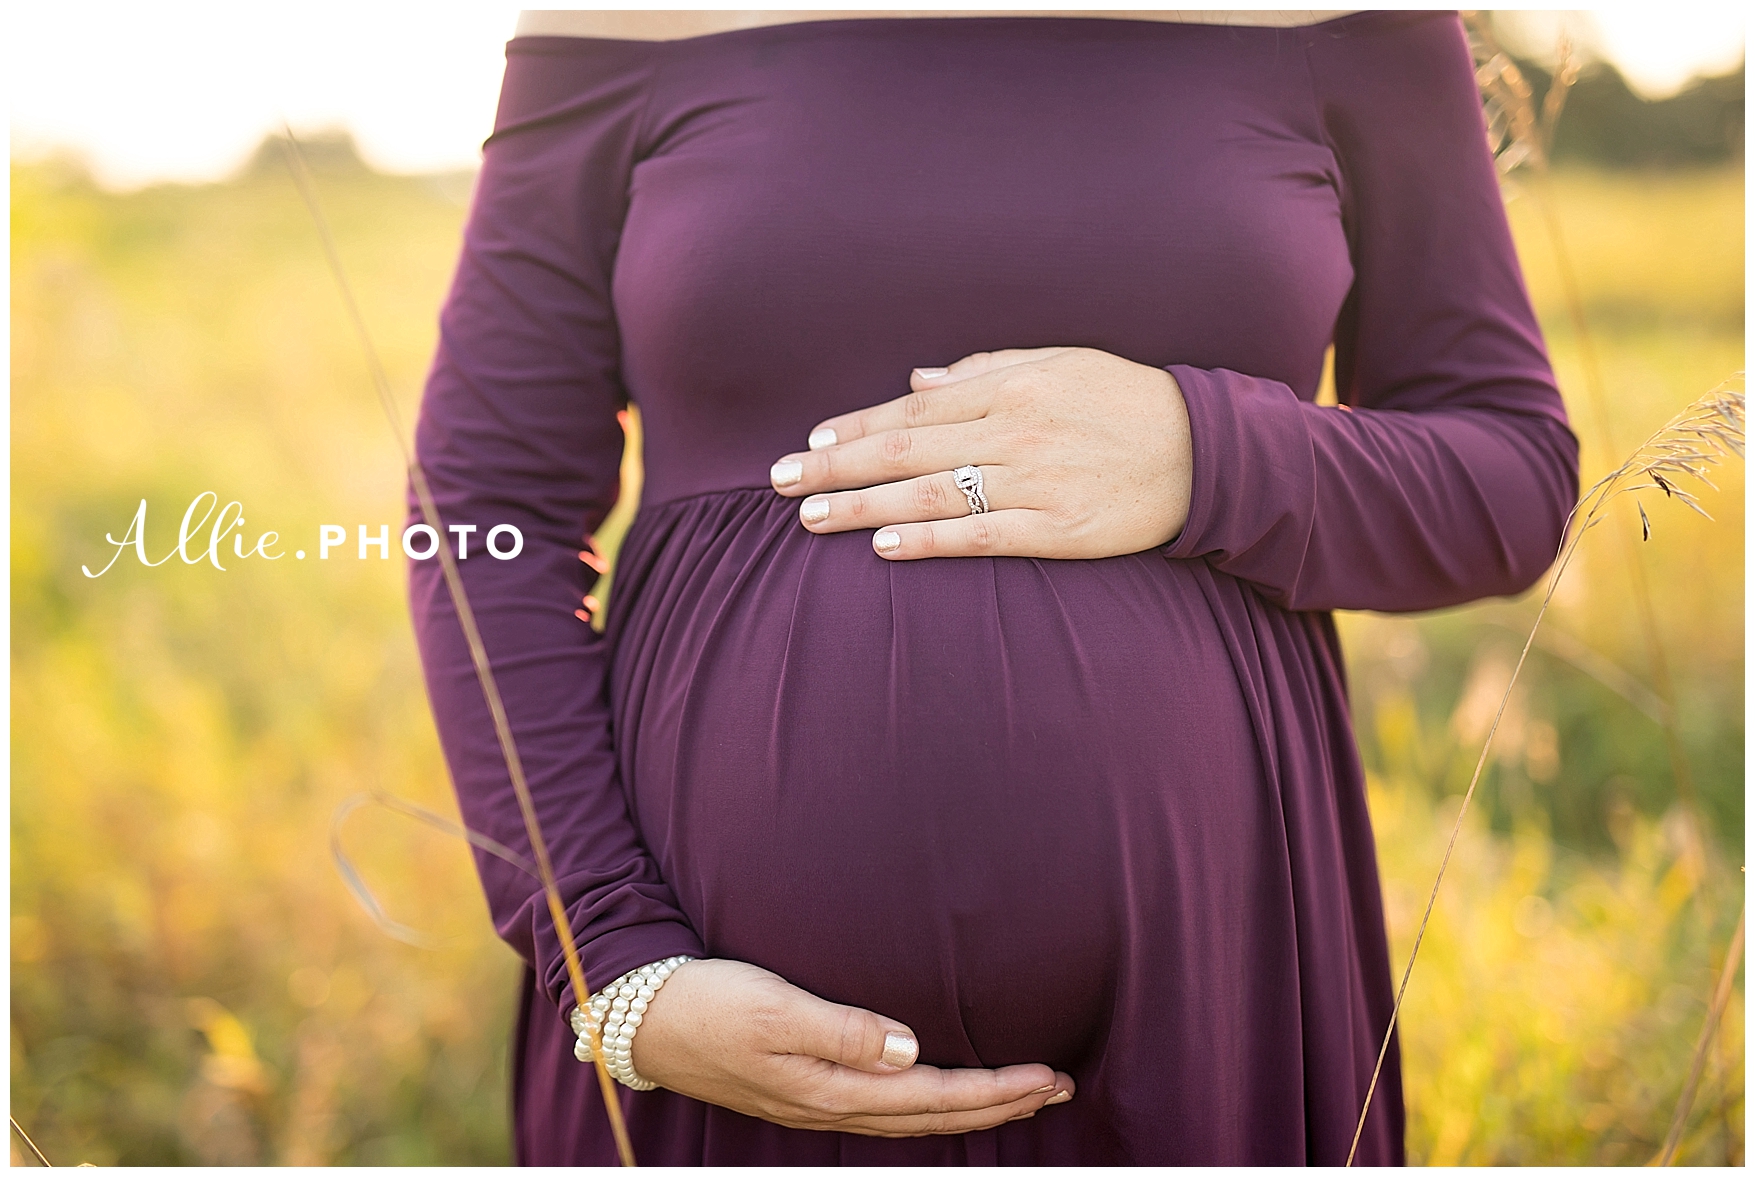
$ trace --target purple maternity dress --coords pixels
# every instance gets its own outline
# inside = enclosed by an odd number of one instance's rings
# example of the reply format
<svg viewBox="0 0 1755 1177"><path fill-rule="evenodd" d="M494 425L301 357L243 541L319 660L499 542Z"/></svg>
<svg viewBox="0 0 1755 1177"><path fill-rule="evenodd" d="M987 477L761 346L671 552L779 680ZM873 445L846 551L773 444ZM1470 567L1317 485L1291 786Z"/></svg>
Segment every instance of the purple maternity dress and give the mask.
<svg viewBox="0 0 1755 1177"><path fill-rule="evenodd" d="M1045 1062L1076 1077L1077 1098L989 1132L899 1140L787 1129L662 1090L620 1095L642 1163L1337 1163L1344 1160L1393 999L1374 851L1331 609L1422 610L1525 589L1550 562L1576 488L1576 453L1509 238L1463 34L1454 14L1392 12L1281 30L1087 18L853 19L782 25L658 43L555 37L515 38L421 414L417 444L446 523L476 525L463 566L592 984L678 952L751 961L820 996L899 1018L918 1031L922 1062L953 1067ZM1194 491L1187 527L1168 547L1105 560L978 558L889 563L873 555L870 532L810 535L766 475L822 419L902 395L909 370L989 349L1084 345L1174 373L1192 419ZM536 884L486 856L479 868L499 931L531 965L515 1062L516 1154L525 1163L614 1163L592 1070L572 1059L563 963ZM412 563L411 599L438 728L468 824L513 847L526 845L514 797L436 560ZM632 401L646 426L644 494L617 563L606 635L573 616L593 577L577 553L618 496L619 408ZM1360 1148L1367 1163L1403 1159L1399 1069L1392 1050ZM523 552L499 561L480 542L502 522L523 530ZM1313 404L1330 341L1343 409Z"/></svg>

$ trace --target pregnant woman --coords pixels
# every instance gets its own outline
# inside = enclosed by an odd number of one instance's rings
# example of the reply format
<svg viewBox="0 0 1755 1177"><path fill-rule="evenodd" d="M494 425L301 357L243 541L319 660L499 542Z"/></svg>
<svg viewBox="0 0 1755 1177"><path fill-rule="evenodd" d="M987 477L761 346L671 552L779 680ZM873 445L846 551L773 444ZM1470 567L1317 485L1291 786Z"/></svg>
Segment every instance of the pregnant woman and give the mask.
<svg viewBox="0 0 1755 1177"><path fill-rule="evenodd" d="M1345 1160L1393 1000L1378 882L1332 609L1423 610L1526 589L1550 562L1576 489L1576 450L1516 265L1458 18L1421 12L1355 14L1281 27L1063 16L810 19L658 42L583 35L561 14L529 14L515 39L422 409L417 445L447 525L520 527L521 554L462 562L592 986L666 960L621 1024L623 1107L642 1163L1338 1163ZM516 1156L524 1163L614 1163L592 1068L577 1061L561 952L535 881L486 857L479 865L497 928L530 965L515 1051ZM411 598L438 728L468 824L503 843L525 846L518 809L436 560L412 565ZM644 493L617 560L605 634L573 616L593 577L578 551L615 503L625 404L644 422ZM1400 1074L1392 1048L1359 1148L1367 1164L1402 1160ZM1330 343L1340 407L1314 403Z"/></svg>

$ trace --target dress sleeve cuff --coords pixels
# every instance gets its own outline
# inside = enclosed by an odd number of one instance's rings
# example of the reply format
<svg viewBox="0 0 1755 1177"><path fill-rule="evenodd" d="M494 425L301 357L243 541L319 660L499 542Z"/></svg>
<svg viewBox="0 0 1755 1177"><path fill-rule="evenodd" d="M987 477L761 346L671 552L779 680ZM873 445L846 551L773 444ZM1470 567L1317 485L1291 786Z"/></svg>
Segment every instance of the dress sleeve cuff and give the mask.
<svg viewBox="0 0 1755 1177"><path fill-rule="evenodd" d="M593 993L627 972L643 965L678 955L687 955L699 958L707 955L697 934L684 924L672 921L641 924L604 932L593 939L588 947L580 946L581 961L586 973L586 982ZM568 1013L574 1008L574 999L563 955L557 945L554 958L545 970L546 990L557 1006Z"/></svg>
<svg viewBox="0 0 1755 1177"><path fill-rule="evenodd" d="M1173 365L1166 368L1181 388L1189 420L1192 457L1192 482L1189 515L1182 532L1162 550L1172 559L1209 558L1227 572L1267 585L1294 583L1308 547L1315 510L1315 461L1304 404L1286 384L1226 370Z"/></svg>
<svg viewBox="0 0 1755 1177"><path fill-rule="evenodd" d="M1211 435L1209 400L1199 371L1183 365L1173 365L1166 369L1177 383L1183 399L1189 422L1192 457L1192 481L1188 516L1180 533L1165 546L1164 555L1174 559L1190 558L1197 553L1200 539L1209 528L1215 489L1209 439Z"/></svg>

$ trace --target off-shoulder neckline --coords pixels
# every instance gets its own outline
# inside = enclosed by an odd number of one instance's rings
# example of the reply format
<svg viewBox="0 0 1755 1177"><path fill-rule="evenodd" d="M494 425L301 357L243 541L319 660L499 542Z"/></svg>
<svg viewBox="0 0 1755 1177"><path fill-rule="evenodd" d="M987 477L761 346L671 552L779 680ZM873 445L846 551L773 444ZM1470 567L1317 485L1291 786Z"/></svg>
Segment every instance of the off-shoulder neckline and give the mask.
<svg viewBox="0 0 1755 1177"><path fill-rule="evenodd" d="M515 45L531 43L595 45L625 47L629 49L700 46L722 41L789 32L812 33L841 29L906 27L917 29L929 24L967 27L975 25L1052 25L1109 26L1170 31L1203 29L1244 34L1306 33L1331 29L1375 16L1434 15L1430 10L1406 11L1351 10L1322 21L1298 25L1232 24L1075 15L931 16L830 18L764 24L659 40L557 33L517 33L508 44Z"/></svg>

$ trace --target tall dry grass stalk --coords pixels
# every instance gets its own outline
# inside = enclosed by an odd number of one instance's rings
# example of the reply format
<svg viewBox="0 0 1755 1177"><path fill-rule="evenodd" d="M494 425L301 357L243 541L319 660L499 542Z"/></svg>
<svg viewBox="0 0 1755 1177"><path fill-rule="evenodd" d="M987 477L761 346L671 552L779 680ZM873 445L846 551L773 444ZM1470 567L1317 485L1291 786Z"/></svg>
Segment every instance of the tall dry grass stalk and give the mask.
<svg viewBox="0 0 1755 1177"><path fill-rule="evenodd" d="M592 992L583 970L516 745L492 668L461 578L450 551L440 543L437 552L449 594L465 637L512 783L555 932L560 943L575 1001L581 1008L589 1005ZM313 177L289 124L283 123L282 149L300 195L308 208L351 323L366 360L382 408L399 447L425 522L438 534L445 533L423 469L407 439L383 365L352 290L331 230L316 195ZM637 1163L597 1029L587 1021L587 1036L600 1089L622 1166L632 1167Z"/></svg>
<svg viewBox="0 0 1755 1177"><path fill-rule="evenodd" d="M1622 496L1656 490L1710 519L1697 496L1684 485L1686 479L1714 489L1708 470L1724 458L1745 456L1745 395L1740 374L1701 398L1652 434L1622 465L1591 487L1574 507L1541 604L1500 700L1458 810L1402 975L1346 1163L1351 1167L1415 964L1466 815L1482 775L1513 690L1560 583L1584 536L1608 518L1607 508ZM1710 1016L1695 1053L1694 1072L1699 1073L1717 1016ZM1719 987L1728 1001L1728 985L1735 972L1737 952L1730 953ZM1691 1080L1676 1117L1683 1121L1694 1084ZM1650 520L1640 504L1639 515L1649 536Z"/></svg>
<svg viewBox="0 0 1755 1177"><path fill-rule="evenodd" d="M1477 63L1477 79L1487 120L1489 144L1503 177L1526 165L1534 179L1532 186L1553 253L1585 377L1598 443L1605 454L1618 453L1602 370L1554 199L1549 166L1558 120L1581 65L1564 34L1558 44L1556 67L1538 116L1531 87L1493 35L1489 22L1477 11L1463 14ZM1679 729L1672 677L1646 570L1629 527L1618 527L1618 547L1628 572L1654 692L1661 707L1658 719L1685 823L1685 851L1696 877L1704 873L1708 841L1691 770ZM1693 1091L1692 1080L1680 1103L1660 1163L1670 1164ZM1702 1060L1718 1017L1716 1011L1707 1021L1696 1055L1696 1069ZM1650 521L1640 507L1641 539L1649 539ZM1658 475L1658 485L1668 493L1672 490ZM1741 915L1736 936L1741 944ZM1735 972L1727 963L1726 977Z"/></svg>
<svg viewBox="0 0 1755 1177"><path fill-rule="evenodd" d="M397 921L389 915L343 848L342 831L348 819L355 811L368 805L376 805L411 818L494 855L537 880L542 879L537 865L517 851L425 807L379 789L346 797L332 813L330 832L331 858L344 884L374 924L388 936L415 947L435 948L442 942L426 933Z"/></svg>
<svg viewBox="0 0 1755 1177"><path fill-rule="evenodd" d="M1489 144L1502 176L1508 177L1521 167L1527 167L1555 261L1580 358L1598 444L1605 456L1622 452L1614 434L1602 370L1553 195L1549 166L1558 121L1581 66L1569 40L1562 35L1551 82L1538 115L1529 83L1493 35L1489 22L1477 11L1464 16L1477 64L1476 78L1487 119ZM1628 572L1654 691L1664 708L1660 724L1676 790L1689 822L1689 853L1698 874L1704 865L1706 839L1691 770L1675 717L1674 688L1646 571L1628 528L1618 529L1618 545Z"/></svg>
<svg viewBox="0 0 1755 1177"><path fill-rule="evenodd" d="M1697 1042L1688 1077L1674 1113L1663 1147L1655 1163L1664 1167L1673 1164L1705 1063L1707 1052L1730 997L1735 978L1742 960L1745 931L1746 902L1727 951L1707 1016Z"/></svg>
<svg viewBox="0 0 1755 1177"><path fill-rule="evenodd" d="M30 1154L41 1167L52 1167L46 1156L29 1136L15 1118L8 1116L13 1131L20 1140L24 1143Z"/></svg>

